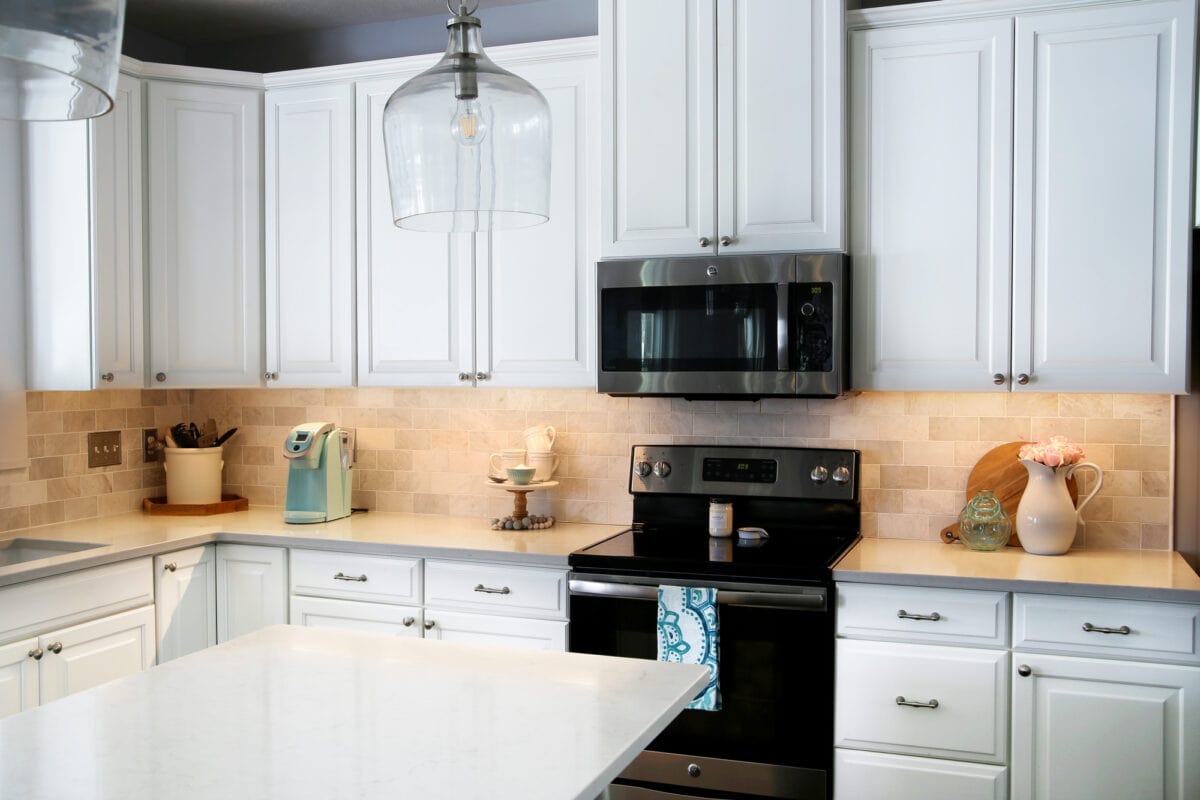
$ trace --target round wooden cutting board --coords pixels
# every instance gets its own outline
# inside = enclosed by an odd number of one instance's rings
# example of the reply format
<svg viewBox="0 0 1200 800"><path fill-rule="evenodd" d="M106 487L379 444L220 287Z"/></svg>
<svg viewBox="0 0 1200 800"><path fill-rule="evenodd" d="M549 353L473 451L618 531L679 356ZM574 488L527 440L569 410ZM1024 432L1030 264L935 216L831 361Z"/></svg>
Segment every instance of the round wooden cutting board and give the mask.
<svg viewBox="0 0 1200 800"><path fill-rule="evenodd" d="M981 489L990 489L1000 501L1004 510L1014 522L1010 546L1020 546L1015 523L1016 510L1028 480L1028 472L1018 459L1018 451L1028 442L1009 442L991 449L978 461L969 474L964 505ZM950 543L959 538L958 526L957 522L941 530L942 541ZM1073 503L1078 501L1078 493L1075 480L1072 476L1066 482Z"/></svg>

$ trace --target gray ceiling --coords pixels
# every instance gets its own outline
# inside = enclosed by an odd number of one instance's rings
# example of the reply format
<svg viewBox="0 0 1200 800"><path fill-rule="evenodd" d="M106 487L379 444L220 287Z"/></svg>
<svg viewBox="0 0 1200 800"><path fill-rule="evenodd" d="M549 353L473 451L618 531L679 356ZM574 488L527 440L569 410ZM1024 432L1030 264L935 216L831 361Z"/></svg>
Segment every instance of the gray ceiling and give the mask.
<svg viewBox="0 0 1200 800"><path fill-rule="evenodd" d="M426 16L447 15L445 0L127 0L126 24L185 46L233 41L251 38ZM481 0L482 13L489 7L527 3L535 0Z"/></svg>

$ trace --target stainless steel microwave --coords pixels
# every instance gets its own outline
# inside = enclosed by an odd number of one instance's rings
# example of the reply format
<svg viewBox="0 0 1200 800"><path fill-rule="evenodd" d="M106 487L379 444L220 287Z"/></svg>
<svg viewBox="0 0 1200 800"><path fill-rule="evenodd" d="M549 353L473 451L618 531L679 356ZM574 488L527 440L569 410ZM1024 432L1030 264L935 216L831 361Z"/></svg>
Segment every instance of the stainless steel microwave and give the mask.
<svg viewBox="0 0 1200 800"><path fill-rule="evenodd" d="M817 253L608 261L598 263L598 391L614 395L703 398L832 397L843 393L847 376L847 344L848 258L841 253Z"/></svg>

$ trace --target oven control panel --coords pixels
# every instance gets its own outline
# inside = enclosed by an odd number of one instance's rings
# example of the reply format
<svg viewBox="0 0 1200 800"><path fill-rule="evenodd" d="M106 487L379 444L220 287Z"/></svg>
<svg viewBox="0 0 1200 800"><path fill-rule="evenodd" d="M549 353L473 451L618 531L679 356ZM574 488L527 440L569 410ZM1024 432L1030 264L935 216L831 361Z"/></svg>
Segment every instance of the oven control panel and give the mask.
<svg viewBox="0 0 1200 800"><path fill-rule="evenodd" d="M829 448L777 448L689 445L642 445L632 448L630 471L630 491L634 494L710 494L800 499L857 501L858 496L859 451Z"/></svg>

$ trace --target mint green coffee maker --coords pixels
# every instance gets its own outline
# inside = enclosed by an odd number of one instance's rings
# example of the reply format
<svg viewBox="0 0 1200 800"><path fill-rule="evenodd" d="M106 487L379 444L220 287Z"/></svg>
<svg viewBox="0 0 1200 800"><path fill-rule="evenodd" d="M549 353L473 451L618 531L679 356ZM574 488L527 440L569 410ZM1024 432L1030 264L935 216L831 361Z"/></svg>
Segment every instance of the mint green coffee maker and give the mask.
<svg viewBox="0 0 1200 800"><path fill-rule="evenodd" d="M288 459L289 466L284 516L285 523L317 523L335 520L349 515L351 502L351 463L352 457L349 432L336 427L331 423L311 422L299 425L292 429L283 446L283 454Z"/></svg>

